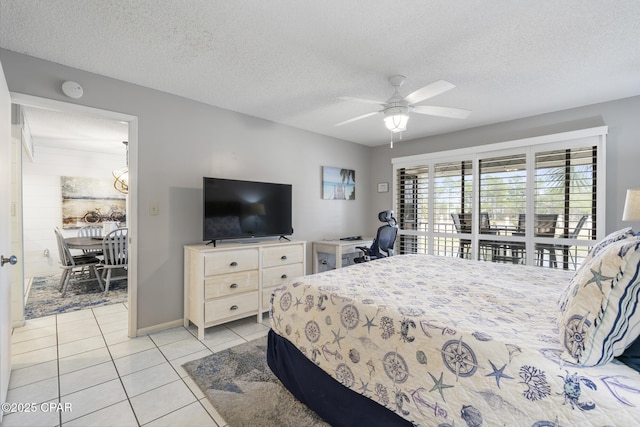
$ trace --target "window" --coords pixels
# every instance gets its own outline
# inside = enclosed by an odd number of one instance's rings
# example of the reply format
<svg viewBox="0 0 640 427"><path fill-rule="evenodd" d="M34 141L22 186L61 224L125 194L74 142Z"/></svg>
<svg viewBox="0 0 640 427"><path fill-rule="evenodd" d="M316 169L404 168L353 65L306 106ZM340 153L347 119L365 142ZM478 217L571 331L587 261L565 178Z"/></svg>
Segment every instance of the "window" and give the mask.
<svg viewBox="0 0 640 427"><path fill-rule="evenodd" d="M604 150L606 127L477 147L472 150L457 150L407 158L393 159L395 179L394 195L399 221L398 253L422 253L570 269L577 268L595 240L604 234Z"/></svg>
<svg viewBox="0 0 640 427"><path fill-rule="evenodd" d="M399 229L404 231L398 237L400 249L400 253L426 253L427 248L425 237L428 230L428 186L429 178L428 167L419 166L417 167L403 168L398 171L397 199L399 200L397 212Z"/></svg>

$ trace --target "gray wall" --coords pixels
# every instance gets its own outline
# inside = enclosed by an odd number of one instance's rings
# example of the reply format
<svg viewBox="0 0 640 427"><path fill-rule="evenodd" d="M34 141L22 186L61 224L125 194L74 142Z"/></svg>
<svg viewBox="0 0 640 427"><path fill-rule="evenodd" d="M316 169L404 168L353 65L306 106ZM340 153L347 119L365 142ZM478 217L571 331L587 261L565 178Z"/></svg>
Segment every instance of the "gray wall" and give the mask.
<svg viewBox="0 0 640 427"><path fill-rule="evenodd" d="M607 125L608 127L606 160L607 184L606 199L607 203L605 228L609 232L627 226L631 226L640 231L640 223L621 222L622 212L627 188L640 188L640 95L629 98L536 116L410 141L395 143L392 150L388 145L372 148L371 169L371 179L375 182L392 182L392 158L482 145ZM373 211L387 209L392 203L392 191L373 195Z"/></svg>
<svg viewBox="0 0 640 427"><path fill-rule="evenodd" d="M207 176L291 183L294 189L294 238L309 241L359 234L368 235L379 225L373 213L392 207L392 192L376 193L377 182L392 182L392 158L523 138L604 125L609 125L607 160L607 231L633 224L622 223L621 218L626 188L640 187L640 174L637 169L640 158L640 97L636 97L533 117L418 140L398 142L392 150L385 146L371 148L307 132L188 100L179 97L1 49L0 57L10 91L68 102L72 101L61 93L60 86L64 80L78 81L86 91L79 104L133 115L139 117L138 266L138 327L142 329L182 318L182 245L201 241L201 178ZM358 186L356 202L321 201L321 165L355 168ZM149 205L157 201L160 215L149 216Z"/></svg>
<svg viewBox="0 0 640 427"><path fill-rule="evenodd" d="M293 184L294 239L308 241L308 261L310 261L310 241L356 234L371 234L362 220L369 214L370 160L368 147L304 131L214 107L175 96L5 50L0 50L0 57L10 91L67 102L73 101L61 94L61 83L66 80L76 81L84 87L84 98L72 102L93 107L133 115L138 117L138 296L138 328L145 328L181 319L183 314L183 244L201 243L201 192L203 176L265 181ZM321 201L321 169L323 165L355 169L357 186L356 201ZM149 205L157 201L159 216L149 216Z"/></svg>

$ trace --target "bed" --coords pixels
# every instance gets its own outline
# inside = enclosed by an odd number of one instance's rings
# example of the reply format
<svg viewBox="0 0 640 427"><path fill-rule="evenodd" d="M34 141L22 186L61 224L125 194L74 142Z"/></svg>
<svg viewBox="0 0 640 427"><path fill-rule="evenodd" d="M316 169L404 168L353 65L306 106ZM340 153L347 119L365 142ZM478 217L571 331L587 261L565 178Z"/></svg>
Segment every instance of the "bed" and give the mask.
<svg viewBox="0 0 640 427"><path fill-rule="evenodd" d="M639 347L640 324L639 295L640 238L627 229L612 233L594 247L577 272L422 255L401 255L292 280L274 291L271 299L268 362L275 374L291 392L333 426L363 425L470 426L640 426L640 374L634 367L635 356L625 358L630 348Z"/></svg>

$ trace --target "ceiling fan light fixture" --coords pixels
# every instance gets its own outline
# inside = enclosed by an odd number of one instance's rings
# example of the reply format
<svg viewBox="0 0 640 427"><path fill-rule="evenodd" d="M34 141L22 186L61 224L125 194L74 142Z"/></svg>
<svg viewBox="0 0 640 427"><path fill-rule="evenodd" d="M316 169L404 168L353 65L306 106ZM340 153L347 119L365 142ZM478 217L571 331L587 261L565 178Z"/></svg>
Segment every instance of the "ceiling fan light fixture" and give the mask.
<svg viewBox="0 0 640 427"><path fill-rule="evenodd" d="M360 115L338 123L334 126L342 126L383 112L385 126L391 133L391 146L393 146L393 135L398 135L398 139L402 139L402 134L406 129L410 113L414 113L439 117L462 119L467 118L471 111L449 107L416 105L422 102L454 88L453 84L443 80L439 80L418 89L404 97L398 91L405 81L405 77L401 75L397 75L389 77L389 82L395 89L393 95L385 101L351 97L340 97L339 99L377 105L383 108L377 111Z"/></svg>
<svg viewBox="0 0 640 427"><path fill-rule="evenodd" d="M408 111L408 107L392 107L385 110L385 116L384 120L385 126L388 130L394 133L402 132L406 130L407 123L409 119Z"/></svg>

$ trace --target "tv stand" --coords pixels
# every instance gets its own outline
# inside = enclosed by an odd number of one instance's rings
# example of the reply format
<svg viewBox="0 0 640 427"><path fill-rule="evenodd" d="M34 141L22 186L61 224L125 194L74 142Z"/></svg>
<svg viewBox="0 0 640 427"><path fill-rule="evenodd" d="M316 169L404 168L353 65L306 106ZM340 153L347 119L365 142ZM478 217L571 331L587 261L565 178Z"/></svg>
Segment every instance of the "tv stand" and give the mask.
<svg viewBox="0 0 640 427"><path fill-rule="evenodd" d="M245 244L239 242L229 243L222 242L216 248L202 244L184 246L184 324L187 328L191 321L198 329L198 339L203 340L205 328L226 323L235 320L255 315L258 323L262 323L262 314L270 310L270 298L274 289L292 279L306 275L306 241L282 241L272 240Z"/></svg>
<svg viewBox="0 0 640 427"><path fill-rule="evenodd" d="M285 239L284 240L290 241L290 239L283 235L282 234L279 238L279 240Z"/></svg>
<svg viewBox="0 0 640 427"><path fill-rule="evenodd" d="M216 247L216 241L214 240L209 241L211 242L206 243L207 246L211 244L214 246L212 247Z"/></svg>

